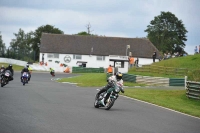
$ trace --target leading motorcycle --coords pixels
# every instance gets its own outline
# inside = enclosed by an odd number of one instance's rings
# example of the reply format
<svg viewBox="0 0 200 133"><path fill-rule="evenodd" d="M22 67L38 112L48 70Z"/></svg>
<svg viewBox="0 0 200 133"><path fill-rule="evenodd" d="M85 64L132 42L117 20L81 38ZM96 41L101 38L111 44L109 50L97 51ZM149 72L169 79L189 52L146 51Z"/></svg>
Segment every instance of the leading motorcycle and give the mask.
<svg viewBox="0 0 200 133"><path fill-rule="evenodd" d="M105 110L109 110L114 104L118 97L120 92L124 93L123 84L122 86L119 82L113 81L112 82L112 87L111 87L106 91L102 93L97 97L95 97L94 107L97 108L101 107L105 107ZM106 95L108 98L105 102ZM100 91L99 88L98 90ZM108 95L110 96L107 96Z"/></svg>
<svg viewBox="0 0 200 133"><path fill-rule="evenodd" d="M1 87L2 87L9 83L9 79L12 74L11 74L10 70L6 70L3 74L2 72L1 79Z"/></svg>

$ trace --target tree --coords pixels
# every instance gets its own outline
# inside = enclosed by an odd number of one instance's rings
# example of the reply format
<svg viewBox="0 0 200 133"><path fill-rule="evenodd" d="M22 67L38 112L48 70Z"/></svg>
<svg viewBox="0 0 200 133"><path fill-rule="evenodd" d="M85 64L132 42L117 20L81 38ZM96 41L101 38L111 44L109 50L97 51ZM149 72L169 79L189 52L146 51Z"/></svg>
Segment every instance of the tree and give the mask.
<svg viewBox="0 0 200 133"><path fill-rule="evenodd" d="M177 52L179 51L174 51L178 49L180 49L179 50L184 48L185 46L185 41L187 41L186 36L187 38L186 33L188 32L184 26L184 25L182 22L182 20L178 20L178 19L175 15L170 12L161 12L161 15L154 17L154 20L152 20L145 31L146 32L148 33L147 37L155 46L159 51L166 52L172 52L172 53Z"/></svg>
<svg viewBox="0 0 200 133"><path fill-rule="evenodd" d="M80 32L75 35L91 35L84 31L82 32Z"/></svg>
<svg viewBox="0 0 200 133"><path fill-rule="evenodd" d="M6 49L5 43L3 43L1 32L0 33L0 57L4 57L5 52L4 54L4 52Z"/></svg>
<svg viewBox="0 0 200 133"><path fill-rule="evenodd" d="M37 28L33 34L34 37L33 38L31 42L32 43L32 47L35 53L36 59L37 60L39 60L39 49L40 45L42 45L40 41L42 33L50 33L59 34L63 34L65 33L57 28L53 28L55 27L50 25L44 25L46 26L41 26Z"/></svg>
<svg viewBox="0 0 200 133"><path fill-rule="evenodd" d="M21 59L21 60L25 60L29 61L32 58L33 60L33 57L30 56L32 51L33 51L31 47L31 36L32 32L26 34L21 28L20 28L18 32L19 33L14 33L15 39L12 39L11 43L10 41L10 45L8 49L8 57Z"/></svg>

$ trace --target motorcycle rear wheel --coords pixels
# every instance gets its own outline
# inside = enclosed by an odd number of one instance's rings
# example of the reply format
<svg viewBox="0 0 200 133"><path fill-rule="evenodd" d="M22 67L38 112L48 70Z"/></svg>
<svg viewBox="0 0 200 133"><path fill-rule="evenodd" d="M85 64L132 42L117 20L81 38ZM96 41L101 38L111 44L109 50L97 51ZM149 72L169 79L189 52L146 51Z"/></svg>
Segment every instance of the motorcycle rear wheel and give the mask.
<svg viewBox="0 0 200 133"><path fill-rule="evenodd" d="M95 108L99 108L98 101L99 100L95 100L94 105Z"/></svg>

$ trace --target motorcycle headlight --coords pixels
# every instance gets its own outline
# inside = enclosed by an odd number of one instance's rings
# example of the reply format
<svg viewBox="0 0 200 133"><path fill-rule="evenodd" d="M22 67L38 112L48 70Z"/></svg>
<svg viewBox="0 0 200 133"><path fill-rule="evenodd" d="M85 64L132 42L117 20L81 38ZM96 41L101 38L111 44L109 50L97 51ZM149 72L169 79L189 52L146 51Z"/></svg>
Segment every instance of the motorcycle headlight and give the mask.
<svg viewBox="0 0 200 133"><path fill-rule="evenodd" d="M115 90L115 92L120 92L120 88L118 87L116 87Z"/></svg>

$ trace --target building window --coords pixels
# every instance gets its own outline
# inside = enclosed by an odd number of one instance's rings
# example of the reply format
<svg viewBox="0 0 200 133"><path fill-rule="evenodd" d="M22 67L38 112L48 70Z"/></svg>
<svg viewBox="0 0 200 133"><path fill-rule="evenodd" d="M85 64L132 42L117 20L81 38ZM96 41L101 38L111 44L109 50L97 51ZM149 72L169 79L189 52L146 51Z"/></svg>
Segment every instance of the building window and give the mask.
<svg viewBox="0 0 200 133"><path fill-rule="evenodd" d="M59 54L47 54L47 57L50 58L59 58Z"/></svg>
<svg viewBox="0 0 200 133"><path fill-rule="evenodd" d="M97 60L100 61L104 61L105 60L105 56L97 56Z"/></svg>
<svg viewBox="0 0 200 133"><path fill-rule="evenodd" d="M82 59L82 56L80 55L73 55L73 59Z"/></svg>

